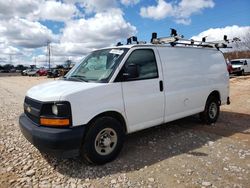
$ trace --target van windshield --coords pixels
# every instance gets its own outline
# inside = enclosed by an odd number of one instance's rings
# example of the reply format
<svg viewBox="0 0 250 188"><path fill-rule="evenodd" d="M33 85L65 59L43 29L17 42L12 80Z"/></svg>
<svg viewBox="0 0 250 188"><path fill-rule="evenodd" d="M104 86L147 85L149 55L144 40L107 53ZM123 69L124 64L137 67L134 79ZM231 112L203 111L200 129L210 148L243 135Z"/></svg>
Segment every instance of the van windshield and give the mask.
<svg viewBox="0 0 250 188"><path fill-rule="evenodd" d="M68 80L76 81L95 82L108 82L109 80L116 68L119 64L126 53L127 53L128 49L124 48L116 48L112 49L104 49L95 51L89 54L78 66L78 67L68 74L66 75L65 79Z"/></svg>
<svg viewBox="0 0 250 188"><path fill-rule="evenodd" d="M243 65L243 61L231 61L231 64L234 65Z"/></svg>

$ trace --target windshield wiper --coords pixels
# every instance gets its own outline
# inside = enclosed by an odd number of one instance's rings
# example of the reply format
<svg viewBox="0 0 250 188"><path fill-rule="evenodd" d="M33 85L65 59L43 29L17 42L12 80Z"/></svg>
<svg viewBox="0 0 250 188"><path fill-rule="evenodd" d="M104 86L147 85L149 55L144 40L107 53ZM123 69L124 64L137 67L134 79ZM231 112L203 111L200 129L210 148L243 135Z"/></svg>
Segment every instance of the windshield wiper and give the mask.
<svg viewBox="0 0 250 188"><path fill-rule="evenodd" d="M73 75L68 78L69 79L74 79L80 81L88 82L88 81L85 76L79 75Z"/></svg>

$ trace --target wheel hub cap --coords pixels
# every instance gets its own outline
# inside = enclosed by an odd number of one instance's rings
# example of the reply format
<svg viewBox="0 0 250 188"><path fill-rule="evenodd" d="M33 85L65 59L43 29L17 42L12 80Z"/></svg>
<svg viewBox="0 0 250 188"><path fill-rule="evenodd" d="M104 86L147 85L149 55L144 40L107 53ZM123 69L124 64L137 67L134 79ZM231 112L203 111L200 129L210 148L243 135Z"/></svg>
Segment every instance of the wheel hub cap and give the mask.
<svg viewBox="0 0 250 188"><path fill-rule="evenodd" d="M109 138L105 138L103 142L102 142L105 147L109 146L111 143L111 139Z"/></svg>
<svg viewBox="0 0 250 188"><path fill-rule="evenodd" d="M107 155L111 153L115 148L117 144L118 136L117 138L117 133L111 128L106 128L102 130L97 134L95 141L95 149L98 154L103 155Z"/></svg>
<svg viewBox="0 0 250 188"><path fill-rule="evenodd" d="M210 118L214 119L216 117L217 111L217 107L215 103L211 103L210 107L209 108L209 114Z"/></svg>

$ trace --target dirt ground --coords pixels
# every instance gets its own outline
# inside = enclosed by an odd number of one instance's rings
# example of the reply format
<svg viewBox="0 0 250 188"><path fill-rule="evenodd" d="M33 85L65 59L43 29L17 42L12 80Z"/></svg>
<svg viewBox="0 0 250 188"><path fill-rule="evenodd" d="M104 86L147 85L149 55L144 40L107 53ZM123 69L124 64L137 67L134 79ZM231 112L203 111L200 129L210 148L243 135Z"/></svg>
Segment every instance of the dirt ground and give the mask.
<svg viewBox="0 0 250 188"><path fill-rule="evenodd" d="M152 128L127 136L122 152L116 160L103 166L90 166L83 163L79 158L69 159L57 159L53 157L42 154L27 141L22 135L18 126L18 117L23 111L22 105L26 91L31 87L37 84L52 80L42 77L25 77L17 76L15 77L0 77L0 187L113 187L214 187L250 187L250 76L235 77L230 80L230 89L231 105L222 106L220 116L218 122L212 126L203 125L199 120L197 116L193 116Z"/></svg>

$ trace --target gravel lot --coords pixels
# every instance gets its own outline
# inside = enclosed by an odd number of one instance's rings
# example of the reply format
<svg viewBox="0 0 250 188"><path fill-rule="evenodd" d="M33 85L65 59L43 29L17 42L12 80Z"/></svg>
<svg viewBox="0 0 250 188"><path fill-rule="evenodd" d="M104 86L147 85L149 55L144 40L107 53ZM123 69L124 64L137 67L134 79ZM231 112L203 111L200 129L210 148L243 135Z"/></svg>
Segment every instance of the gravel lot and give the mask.
<svg viewBox="0 0 250 188"><path fill-rule="evenodd" d="M250 76L244 76L231 79L231 105L222 107L220 117L217 123L211 126L202 125L197 116L190 117L136 133L128 136L123 149L117 160L108 164L101 166L90 166L83 164L79 158L69 159L58 159L42 154L27 141L22 135L18 126L18 117L23 111L22 103L26 92L29 88L36 84L48 81L48 78L26 77L18 77L0 77L0 187L236 187L250 187Z"/></svg>

